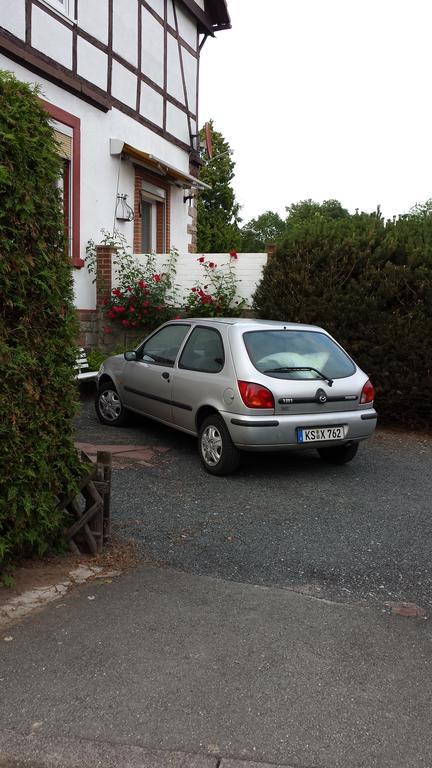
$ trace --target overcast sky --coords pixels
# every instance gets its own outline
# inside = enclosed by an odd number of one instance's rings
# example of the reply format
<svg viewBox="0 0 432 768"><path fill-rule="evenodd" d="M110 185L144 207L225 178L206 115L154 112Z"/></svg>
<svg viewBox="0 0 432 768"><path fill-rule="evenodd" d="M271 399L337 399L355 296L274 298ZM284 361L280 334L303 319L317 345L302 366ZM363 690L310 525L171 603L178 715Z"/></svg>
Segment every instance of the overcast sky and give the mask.
<svg viewBox="0 0 432 768"><path fill-rule="evenodd" d="M285 206L304 198L319 200L337 198L350 209L374 210L379 203L385 216L407 211L414 203L432 197L432 0L253 0L227 0L233 28L206 41L202 54L200 78L200 125L212 117L234 151L236 166L234 186L244 222L269 209L285 215Z"/></svg>

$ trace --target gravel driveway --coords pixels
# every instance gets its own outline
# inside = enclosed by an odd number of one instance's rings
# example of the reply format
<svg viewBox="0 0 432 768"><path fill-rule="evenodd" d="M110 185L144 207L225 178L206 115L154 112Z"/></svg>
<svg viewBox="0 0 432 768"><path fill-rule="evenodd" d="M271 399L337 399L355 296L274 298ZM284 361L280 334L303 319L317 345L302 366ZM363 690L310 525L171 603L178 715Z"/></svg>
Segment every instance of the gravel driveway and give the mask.
<svg viewBox="0 0 432 768"><path fill-rule="evenodd" d="M432 467L432 438L420 434L380 430L368 444L361 447L355 461L343 467L326 466L313 452L299 456L280 454L247 454L238 474L225 478L214 478L201 469L194 439L150 421L137 418L133 427L119 429L102 426L97 420L91 399L84 397L77 423L77 439L87 443L142 446L150 449L151 460L143 463L130 464L113 472L112 521L119 532L135 540L148 558L184 571L257 584L296 588L314 595L340 600L364 600L372 602L400 599L414 602L424 607L432 605L431 530Z"/></svg>

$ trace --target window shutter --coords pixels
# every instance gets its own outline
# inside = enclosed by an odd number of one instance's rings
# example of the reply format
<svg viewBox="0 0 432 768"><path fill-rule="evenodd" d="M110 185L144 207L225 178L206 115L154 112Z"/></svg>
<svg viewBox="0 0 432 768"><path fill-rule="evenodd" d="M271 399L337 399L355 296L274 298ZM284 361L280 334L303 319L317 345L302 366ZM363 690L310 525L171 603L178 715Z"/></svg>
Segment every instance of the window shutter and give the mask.
<svg viewBox="0 0 432 768"><path fill-rule="evenodd" d="M166 197L166 192L165 190L143 180L141 184L142 195L146 198L152 200L156 202L161 202L165 203Z"/></svg>

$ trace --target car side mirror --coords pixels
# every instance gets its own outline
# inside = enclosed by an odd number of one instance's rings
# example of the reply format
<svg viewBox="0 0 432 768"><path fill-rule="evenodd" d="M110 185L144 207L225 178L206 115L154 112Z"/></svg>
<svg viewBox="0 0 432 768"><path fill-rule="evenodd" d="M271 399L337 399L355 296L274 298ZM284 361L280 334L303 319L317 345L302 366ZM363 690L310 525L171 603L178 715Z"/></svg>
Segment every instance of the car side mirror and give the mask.
<svg viewBox="0 0 432 768"><path fill-rule="evenodd" d="M136 351L127 351L124 353L124 357L126 361L136 361L137 359L137 355Z"/></svg>

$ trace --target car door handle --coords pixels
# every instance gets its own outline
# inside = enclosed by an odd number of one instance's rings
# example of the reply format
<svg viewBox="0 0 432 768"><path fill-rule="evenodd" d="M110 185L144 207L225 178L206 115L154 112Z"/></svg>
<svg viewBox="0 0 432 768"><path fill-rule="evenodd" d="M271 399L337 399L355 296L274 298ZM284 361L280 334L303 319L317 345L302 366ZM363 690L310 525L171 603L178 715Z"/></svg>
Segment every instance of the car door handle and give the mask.
<svg viewBox="0 0 432 768"><path fill-rule="evenodd" d="M170 374L167 372L163 372L162 374L162 378L164 378L168 383L170 379Z"/></svg>

